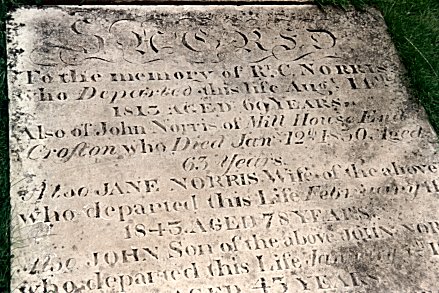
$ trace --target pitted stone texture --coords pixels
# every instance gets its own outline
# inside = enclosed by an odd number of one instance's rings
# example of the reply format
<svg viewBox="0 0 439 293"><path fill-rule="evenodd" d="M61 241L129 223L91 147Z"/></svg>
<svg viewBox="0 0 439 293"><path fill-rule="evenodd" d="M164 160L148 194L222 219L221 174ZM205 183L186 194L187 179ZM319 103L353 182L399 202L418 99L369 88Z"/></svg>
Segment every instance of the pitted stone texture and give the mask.
<svg viewBox="0 0 439 293"><path fill-rule="evenodd" d="M403 81L403 70L379 12L324 10L313 5L255 6L228 6L82 6L23 8L12 12L8 25L12 230L12 287L15 292L159 292L171 293L208 292L248 293L277 292L434 292L438 290L439 234L438 203L439 192L437 138L415 98L411 97Z"/></svg>

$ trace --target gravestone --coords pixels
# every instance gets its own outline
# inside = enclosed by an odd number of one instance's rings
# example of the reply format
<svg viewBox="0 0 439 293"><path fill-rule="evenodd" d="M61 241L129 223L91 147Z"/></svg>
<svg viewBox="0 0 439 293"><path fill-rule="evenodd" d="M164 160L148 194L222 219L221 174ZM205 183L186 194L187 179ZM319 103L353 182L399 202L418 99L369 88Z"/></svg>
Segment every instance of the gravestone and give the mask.
<svg viewBox="0 0 439 293"><path fill-rule="evenodd" d="M156 4L173 5L189 4L196 5L202 5L207 2L210 4L215 4L236 5L263 4L268 4L274 2L271 0L170 0L172 1L166 0L41 0L43 5L61 5L66 4L70 5L74 4L79 5L91 5L102 4L107 5L122 4L127 4L131 5L136 4L141 4L152 5ZM282 2L290 4L313 4L315 0L297 0L293 1L289 0L279 0L275 2Z"/></svg>
<svg viewBox="0 0 439 293"><path fill-rule="evenodd" d="M24 7L11 12L8 30L12 236L12 287L15 292L149 292L189 293L220 292L234 293L293 292L437 292L439 259L438 176L437 138L420 106L405 86L403 69L379 12L322 10L313 5L277 6L119 6Z"/></svg>

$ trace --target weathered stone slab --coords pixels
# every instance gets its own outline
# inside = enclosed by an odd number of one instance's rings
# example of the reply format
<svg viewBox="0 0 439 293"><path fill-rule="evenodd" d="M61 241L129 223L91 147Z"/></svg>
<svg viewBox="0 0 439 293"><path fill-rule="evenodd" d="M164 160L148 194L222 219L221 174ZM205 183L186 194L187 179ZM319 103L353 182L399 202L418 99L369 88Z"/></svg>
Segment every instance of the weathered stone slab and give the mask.
<svg viewBox="0 0 439 293"><path fill-rule="evenodd" d="M276 1L270 0L170 0L172 1L166 0L42 0L42 4L49 5L72 5L87 4L85 5L93 4L103 4L107 5L118 4L162 4L166 5L173 4L178 4L182 3L187 4L200 4L204 3L211 4L219 3L230 4L250 4L248 3L264 4L278 2L283 2L287 4L301 4L314 3L314 0L280 0Z"/></svg>
<svg viewBox="0 0 439 293"><path fill-rule="evenodd" d="M14 292L247 292L438 292L439 237L438 199L439 193L437 139L423 112L403 84L403 70L379 13L330 10L324 12L311 5L291 6L254 6L72 7L24 8L12 12L8 27L10 115L13 285Z"/></svg>
<svg viewBox="0 0 439 293"><path fill-rule="evenodd" d="M213 2L229 4L234 2L247 3L251 2L254 3L265 3L269 2L272 3L276 1L270 0L174 0L170 1L162 0L87 0L84 2L88 3L99 4L97 3L106 4L121 4L140 3L138 4L145 3L155 3L166 4L170 2L174 2L177 3L181 2L204 3L209 3ZM280 0L275 2L296 3L313 3L313 0Z"/></svg>
<svg viewBox="0 0 439 293"><path fill-rule="evenodd" d="M281 0L277 1L269 0L174 0L170 1L162 0L92 0L86 1L86 3L94 2L95 3L102 3L109 4L122 3L120 4L127 3L146 3L144 2L157 3L166 4L170 2L176 2L174 3L183 2L194 2L192 3L201 2L215 2L222 3L238 2L247 3L251 2L256 3L262 3L271 2L269 3L277 2L300 3L312 3L315 1L311 0Z"/></svg>

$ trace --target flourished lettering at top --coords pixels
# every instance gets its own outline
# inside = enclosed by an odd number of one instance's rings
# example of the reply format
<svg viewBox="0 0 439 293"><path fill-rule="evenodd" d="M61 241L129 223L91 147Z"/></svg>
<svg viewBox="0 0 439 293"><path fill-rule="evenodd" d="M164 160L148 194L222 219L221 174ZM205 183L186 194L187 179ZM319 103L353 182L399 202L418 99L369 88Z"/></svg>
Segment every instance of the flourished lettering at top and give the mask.
<svg viewBox="0 0 439 293"><path fill-rule="evenodd" d="M81 18L73 21L68 28L64 28L62 34L54 34L54 39L48 38L32 50L31 61L37 65L54 66L58 64L77 65L82 64L88 60L97 60L105 62L116 62L123 61L134 64L144 64L177 57L186 59L191 63L217 63L232 59L244 60L250 63L257 63L269 59L292 62L308 58L336 58L332 49L337 45L337 37L329 30L309 26L297 28L284 24L277 27L264 26L253 22L245 26L238 26L234 24L220 25L212 21L200 26L187 21L179 23L178 27L162 26L156 20L140 21L129 19L120 19L106 25L92 18Z"/></svg>

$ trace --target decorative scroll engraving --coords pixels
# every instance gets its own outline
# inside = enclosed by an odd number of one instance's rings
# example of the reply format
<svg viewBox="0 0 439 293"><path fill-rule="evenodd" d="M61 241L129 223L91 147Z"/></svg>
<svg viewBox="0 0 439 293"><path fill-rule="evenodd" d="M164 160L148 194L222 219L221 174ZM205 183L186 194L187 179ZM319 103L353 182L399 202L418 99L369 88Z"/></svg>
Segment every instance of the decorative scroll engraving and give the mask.
<svg viewBox="0 0 439 293"><path fill-rule="evenodd" d="M68 30L62 32L63 38L57 33L49 33L50 26L44 28L50 36L39 46L32 50L31 59L36 65L49 66L54 66L60 63L73 66L82 64L88 60L97 60L105 62L117 62L119 57L127 62L135 64L144 64L174 58L184 57L195 63L216 63L223 62L232 56L246 60L250 63L258 63L270 58L286 62L298 61L304 59L335 58L328 49L335 48L337 40L336 36L328 30L310 27L297 29L289 25L287 20L280 21L276 27L271 27L270 23L259 23L257 19L251 19L225 22L223 26L219 26L210 19L196 19L192 17L182 18L175 22L175 26L164 28L160 26L161 21L153 18L143 22L131 19L119 19L104 28L96 18L85 17L80 19L73 21ZM195 22L201 27L193 27Z"/></svg>

